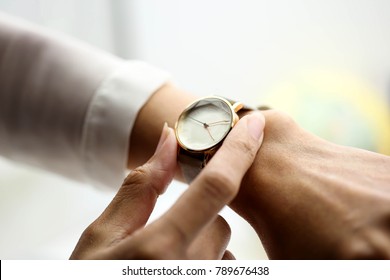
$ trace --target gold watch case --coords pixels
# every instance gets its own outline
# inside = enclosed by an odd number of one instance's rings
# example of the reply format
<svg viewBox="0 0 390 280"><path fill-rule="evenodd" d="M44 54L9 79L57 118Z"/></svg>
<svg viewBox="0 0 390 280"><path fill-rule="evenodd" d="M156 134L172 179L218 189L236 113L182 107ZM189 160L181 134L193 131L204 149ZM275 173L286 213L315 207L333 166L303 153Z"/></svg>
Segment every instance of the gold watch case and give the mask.
<svg viewBox="0 0 390 280"><path fill-rule="evenodd" d="M182 149L191 153L202 153L207 158L211 157L222 143L230 131L239 120L237 113L244 105L240 102L232 102L222 97L216 96L206 96L208 97L201 98L191 103L184 109L175 125L175 133L177 141Z"/></svg>

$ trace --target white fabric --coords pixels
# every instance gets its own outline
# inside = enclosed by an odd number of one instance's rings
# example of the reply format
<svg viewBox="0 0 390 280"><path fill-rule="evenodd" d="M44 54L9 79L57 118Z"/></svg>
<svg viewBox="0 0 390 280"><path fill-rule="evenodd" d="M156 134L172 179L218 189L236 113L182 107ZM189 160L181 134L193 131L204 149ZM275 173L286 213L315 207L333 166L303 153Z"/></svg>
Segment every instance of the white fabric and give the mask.
<svg viewBox="0 0 390 280"><path fill-rule="evenodd" d="M145 63L134 61L126 61L78 42L0 13L0 154L10 159L37 166L80 181L89 182L94 185L115 188L119 187L123 180L127 162L130 134L138 111L153 92L163 85L169 78L168 74Z"/></svg>
<svg viewBox="0 0 390 280"><path fill-rule="evenodd" d="M128 147L130 134L137 114L139 110L146 101L150 94L157 90L166 81L169 75L145 63L133 61L125 64L119 69L107 78L98 89L90 105L84 127L82 139L82 143L83 161L85 165L86 174L92 179L95 185L119 186L123 180L124 176L124 168L127 164L128 158Z"/></svg>

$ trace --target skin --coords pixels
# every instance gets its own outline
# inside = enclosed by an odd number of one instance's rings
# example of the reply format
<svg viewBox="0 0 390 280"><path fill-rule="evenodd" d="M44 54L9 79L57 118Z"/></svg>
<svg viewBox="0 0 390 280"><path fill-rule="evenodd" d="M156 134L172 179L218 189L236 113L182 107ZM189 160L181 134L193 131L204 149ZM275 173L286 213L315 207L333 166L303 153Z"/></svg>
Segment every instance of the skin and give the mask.
<svg viewBox="0 0 390 280"><path fill-rule="evenodd" d="M278 111L270 110L263 112L267 124L265 130L264 143L242 183L240 190L231 207L249 222L259 235L270 259L390 259L390 157L358 149L336 145L321 139L302 129L288 116ZM168 84L154 94L139 113L133 130L129 160L129 167L141 164L150 154L157 142L158 135L157 129L165 119L172 127L181 111L196 97Z"/></svg>
<svg viewBox="0 0 390 280"><path fill-rule="evenodd" d="M264 142L252 166L244 179L239 193L231 207L249 221L259 235L270 259L390 259L390 157L354 148L337 145L321 139L302 129L288 116L278 111L265 111L266 125Z"/></svg>
<svg viewBox="0 0 390 280"><path fill-rule="evenodd" d="M145 226L159 195L163 193L175 175L176 169L176 163L177 145L173 130L165 126L154 154L147 163L133 170L125 180L118 193L102 215L85 230L72 254L71 259L224 259L233 259L232 254L226 250L230 235L230 229L224 220L217 213L236 196L243 177L251 165L260 146L263 138L264 118L260 112L246 117L239 121L227 138L224 144L218 151L207 166L172 207L160 218L149 225Z"/></svg>

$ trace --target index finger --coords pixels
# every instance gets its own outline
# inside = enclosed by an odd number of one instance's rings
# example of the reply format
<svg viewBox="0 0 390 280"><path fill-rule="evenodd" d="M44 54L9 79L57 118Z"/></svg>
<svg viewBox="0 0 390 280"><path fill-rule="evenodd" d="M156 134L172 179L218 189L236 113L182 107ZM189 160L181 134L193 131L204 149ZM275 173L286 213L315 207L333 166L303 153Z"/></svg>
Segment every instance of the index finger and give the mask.
<svg viewBox="0 0 390 280"><path fill-rule="evenodd" d="M259 112L255 112L242 118L233 129L226 139L221 147L207 165L193 182L188 189L159 221L167 234L180 238L184 244L188 244L195 238L199 231L209 223L214 220L220 210L234 198L238 191L243 177L251 165L262 143L265 120L263 115Z"/></svg>

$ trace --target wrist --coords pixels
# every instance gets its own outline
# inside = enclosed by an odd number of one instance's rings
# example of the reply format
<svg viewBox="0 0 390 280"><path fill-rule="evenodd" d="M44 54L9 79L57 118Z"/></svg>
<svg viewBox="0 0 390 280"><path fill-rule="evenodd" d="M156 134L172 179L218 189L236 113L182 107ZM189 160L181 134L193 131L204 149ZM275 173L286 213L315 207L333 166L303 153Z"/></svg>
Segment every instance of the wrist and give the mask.
<svg viewBox="0 0 390 280"><path fill-rule="evenodd" d="M266 120L263 143L251 167L246 174L243 180L239 193L231 205L231 207L243 217L252 225L260 236L269 228L263 226L273 220L277 221L281 217L276 217L273 208L276 205L283 207L283 201L292 195L296 195L307 176L302 176L306 172L305 165L301 160L303 153L305 158L316 151L311 145L309 149L304 144L308 141L314 145L314 139L309 138L311 135L302 130L291 118L284 114L275 110L263 111ZM285 209L285 211L290 211L290 209Z"/></svg>
<svg viewBox="0 0 390 280"><path fill-rule="evenodd" d="M266 120L263 145L261 147L251 167L245 176L238 195L231 204L232 209L248 221L258 234L270 258L286 257L287 252L280 252L281 247L290 252L297 252L299 248L288 248L279 244L275 240L282 242L284 234L288 233L292 236L305 236L305 230L321 234L319 230L311 227L302 220L294 220L295 214L304 216L320 206L317 205L323 189L328 182L325 177L323 162L332 161L332 151L335 145L320 139L302 129L287 116L276 111L263 112ZM298 241L288 246L301 246ZM299 238L299 241L310 243L309 239L303 240ZM324 208L317 213L328 213ZM315 227L316 223L312 221L311 225Z"/></svg>
<svg viewBox="0 0 390 280"><path fill-rule="evenodd" d="M160 135L161 129L166 121L169 127L173 127L178 117L187 105L196 99L195 96L183 90L176 87L172 84L168 83L160 88L151 96L140 110L136 118L130 139L128 165L129 168L134 168L141 165L151 157L157 145Z"/></svg>

